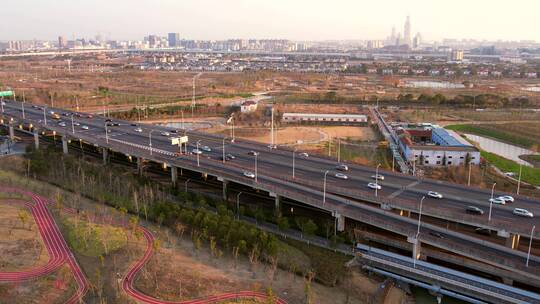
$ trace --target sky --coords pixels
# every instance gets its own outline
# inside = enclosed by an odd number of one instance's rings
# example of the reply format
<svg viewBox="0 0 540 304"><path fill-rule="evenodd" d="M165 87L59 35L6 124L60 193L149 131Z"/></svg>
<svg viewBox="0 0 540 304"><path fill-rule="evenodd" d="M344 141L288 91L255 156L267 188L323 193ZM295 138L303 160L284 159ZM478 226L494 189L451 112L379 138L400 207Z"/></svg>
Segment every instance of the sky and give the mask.
<svg viewBox="0 0 540 304"><path fill-rule="evenodd" d="M61 34L68 39L75 37L91 38L99 34L106 38L121 40L141 40L149 34L165 35L169 32L177 32L185 39L276 38L296 40L336 40L383 39L388 36L393 25L402 33L406 15L411 15L412 33L420 32L425 39L439 40L444 38L502 40L540 40L540 22L537 15L540 10L540 0L391 0L172 0L1 0L0 40L55 39Z"/></svg>

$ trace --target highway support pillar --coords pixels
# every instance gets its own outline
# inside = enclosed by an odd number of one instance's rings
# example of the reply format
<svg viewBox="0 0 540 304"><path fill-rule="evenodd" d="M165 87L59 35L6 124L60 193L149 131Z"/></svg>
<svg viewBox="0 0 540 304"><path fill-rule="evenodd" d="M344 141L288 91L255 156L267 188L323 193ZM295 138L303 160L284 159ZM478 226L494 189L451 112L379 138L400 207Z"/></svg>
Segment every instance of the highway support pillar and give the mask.
<svg viewBox="0 0 540 304"><path fill-rule="evenodd" d="M281 202L281 198L280 196L276 194L275 197L275 205L274 212L276 217L279 217L281 214L281 208L282 210Z"/></svg>
<svg viewBox="0 0 540 304"><path fill-rule="evenodd" d="M227 202L228 200L228 181L223 179L222 182L222 197L223 201Z"/></svg>
<svg viewBox="0 0 540 304"><path fill-rule="evenodd" d="M345 217L336 211L335 210L332 214L335 219L335 228L337 232L343 232L345 229Z"/></svg>
<svg viewBox="0 0 540 304"><path fill-rule="evenodd" d="M68 141L67 137L63 136L65 137L62 137L62 149L64 154L68 154Z"/></svg>
<svg viewBox="0 0 540 304"><path fill-rule="evenodd" d="M171 166L171 178L172 186L175 187L177 186L178 176L178 172L177 167Z"/></svg>
<svg viewBox="0 0 540 304"><path fill-rule="evenodd" d="M143 165L144 159L140 157L137 157L137 167L138 173L141 177L143 174Z"/></svg>
<svg viewBox="0 0 540 304"><path fill-rule="evenodd" d="M108 162L108 149L106 148L102 148L102 157L103 163L105 166Z"/></svg>
<svg viewBox="0 0 540 304"><path fill-rule="evenodd" d="M14 129L12 125L10 124L8 128L9 128L9 136L11 140L14 140L15 136L14 135Z"/></svg>
<svg viewBox="0 0 540 304"><path fill-rule="evenodd" d="M519 245L520 237L520 235L518 234L510 234L509 237L506 238L506 246L509 248L513 249L517 249Z"/></svg>
<svg viewBox="0 0 540 304"><path fill-rule="evenodd" d="M35 129L34 128L33 134L34 138L34 142L35 148L37 151L39 148L39 132Z"/></svg>
<svg viewBox="0 0 540 304"><path fill-rule="evenodd" d="M415 238L415 242L413 244L413 254L412 258L417 260L421 259L421 244L420 240L416 239Z"/></svg>

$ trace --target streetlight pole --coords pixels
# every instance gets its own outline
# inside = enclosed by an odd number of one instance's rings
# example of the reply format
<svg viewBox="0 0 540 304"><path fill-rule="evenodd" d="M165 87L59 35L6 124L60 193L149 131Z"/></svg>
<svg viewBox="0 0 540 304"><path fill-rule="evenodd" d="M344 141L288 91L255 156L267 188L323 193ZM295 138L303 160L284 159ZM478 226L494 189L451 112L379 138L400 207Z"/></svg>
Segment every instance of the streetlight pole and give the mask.
<svg viewBox="0 0 540 304"><path fill-rule="evenodd" d="M238 220L240 219L239 208L239 200L240 196L242 193L243 192L239 192L237 195L236 206L236 208Z"/></svg>
<svg viewBox="0 0 540 304"><path fill-rule="evenodd" d="M375 183L376 187L375 185L375 195L377 198L378 194L378 170L381 165L380 163L379 163L376 168Z"/></svg>
<svg viewBox="0 0 540 304"><path fill-rule="evenodd" d="M471 179L472 163L473 162L469 162L468 178L468 186L470 186Z"/></svg>
<svg viewBox="0 0 540 304"><path fill-rule="evenodd" d="M415 237L415 242L414 246L417 248L419 240L418 239L420 231L421 223L421 219L423 202L425 198L425 196L423 196L420 201L419 213L417 229L417 233ZM417 254L413 257L413 268L416 268L416 264ZM412 251L416 253L415 249Z"/></svg>
<svg viewBox="0 0 540 304"><path fill-rule="evenodd" d="M226 137L223 138L222 147L222 162L225 163L225 143Z"/></svg>
<svg viewBox="0 0 540 304"><path fill-rule="evenodd" d="M295 155L297 150L296 147L293 151L292 166L292 176L294 180L295 177Z"/></svg>
<svg viewBox="0 0 540 304"><path fill-rule="evenodd" d="M395 156L393 150L392 153L392 172L395 172Z"/></svg>
<svg viewBox="0 0 540 304"><path fill-rule="evenodd" d="M75 134L74 123L73 115L74 116L72 113L71 118L71 123L72 129L72 133Z"/></svg>
<svg viewBox="0 0 540 304"><path fill-rule="evenodd" d="M526 266L527 267L529 266L529 262L531 249L533 237L533 234L535 230L535 225L533 225L531 232L530 238L528 251L527 255Z"/></svg>
<svg viewBox="0 0 540 304"><path fill-rule="evenodd" d="M150 151L150 155L152 155L152 149L153 151L152 144L152 133L156 130L150 130L149 135L149 143Z"/></svg>
<svg viewBox="0 0 540 304"><path fill-rule="evenodd" d="M323 189L323 205L325 204L326 200L326 187L327 175L329 172L329 170L326 170L324 174Z"/></svg>
<svg viewBox="0 0 540 304"><path fill-rule="evenodd" d="M3 95L0 99L0 102L2 114L4 114L4 99Z"/></svg>
<svg viewBox="0 0 540 304"><path fill-rule="evenodd" d="M340 138L338 138L338 150L337 155L338 153L337 157L338 159L338 163L340 163L341 155L340 145L341 143Z"/></svg>
<svg viewBox="0 0 540 304"><path fill-rule="evenodd" d="M518 180L517 191L517 195L519 195L520 187L522 172L522 164L520 164L519 176Z"/></svg>
<svg viewBox="0 0 540 304"><path fill-rule="evenodd" d="M199 147L200 141L199 139L196 143L196 149L197 147L196 153L197 151L196 155L197 153L197 165L199 168L200 164L200 152Z"/></svg>
<svg viewBox="0 0 540 304"><path fill-rule="evenodd" d="M107 122L105 122L105 131L106 135L105 133L106 137L106 141L107 145L109 143L108 134Z"/></svg>
<svg viewBox="0 0 540 304"><path fill-rule="evenodd" d="M45 126L47 126L46 109L45 105L43 108L43 112L44 122Z"/></svg>
<svg viewBox="0 0 540 304"><path fill-rule="evenodd" d="M491 191L491 195L490 204L488 220L489 221L491 220L492 208L493 201L494 189L496 185L496 183L493 183Z"/></svg>
<svg viewBox="0 0 540 304"><path fill-rule="evenodd" d="M258 160L257 162L258 158L258 153L256 153L255 156L255 182L258 182Z"/></svg>

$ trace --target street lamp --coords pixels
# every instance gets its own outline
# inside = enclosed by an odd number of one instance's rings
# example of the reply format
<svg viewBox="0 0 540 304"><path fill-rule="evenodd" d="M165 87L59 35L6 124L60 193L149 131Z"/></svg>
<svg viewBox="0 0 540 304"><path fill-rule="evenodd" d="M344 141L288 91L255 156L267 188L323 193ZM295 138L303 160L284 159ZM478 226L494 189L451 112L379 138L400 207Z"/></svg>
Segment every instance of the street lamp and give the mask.
<svg viewBox="0 0 540 304"><path fill-rule="evenodd" d="M522 164L520 164L519 176L518 181L517 190L516 194L519 195L520 187L522 172Z"/></svg>
<svg viewBox="0 0 540 304"><path fill-rule="evenodd" d="M421 219L423 202L425 198L425 196L423 196L420 201L419 213L417 229L417 233L415 237L415 245L414 243L415 248L418 248L418 239L420 231L421 223ZM413 268L416 268L416 264L417 254L415 254L415 256L413 258ZM413 249L413 252L416 253L416 251L414 251L418 249Z"/></svg>
<svg viewBox="0 0 540 304"><path fill-rule="evenodd" d="M255 155L255 182L259 181L257 180L258 178L258 153L255 153L254 157Z"/></svg>
<svg viewBox="0 0 540 304"><path fill-rule="evenodd" d="M378 170L381 165L380 163L379 163L376 168L375 183L376 187L375 185L375 195L377 198L378 194Z"/></svg>
<svg viewBox="0 0 540 304"><path fill-rule="evenodd" d="M187 185L188 187L188 182L191 180L189 179L188 178L184 184L185 184L185 191L186 195L188 191Z"/></svg>
<svg viewBox="0 0 540 304"><path fill-rule="evenodd" d="M105 133L106 137L106 141L107 145L109 143L108 136L108 130L107 125L108 127L107 122L105 122L105 131L106 135Z"/></svg>
<svg viewBox="0 0 540 304"><path fill-rule="evenodd" d="M528 251L527 255L526 266L527 267L529 266L529 262L531 249L533 237L533 234L535 230L535 225L533 225L531 232L530 238Z"/></svg>
<svg viewBox="0 0 540 304"><path fill-rule="evenodd" d="M226 137L223 138L222 147L222 162L225 163L225 143Z"/></svg>
<svg viewBox="0 0 540 304"><path fill-rule="evenodd" d="M152 144L152 133L157 130L150 130L149 135L149 143L150 151L150 155L152 155L152 149L153 151Z"/></svg>
<svg viewBox="0 0 540 304"><path fill-rule="evenodd" d="M240 192L237 194L236 207L238 220L240 219L239 208L239 201L240 195L244 192Z"/></svg>
<svg viewBox="0 0 540 304"><path fill-rule="evenodd" d="M490 204L488 220L489 221L491 220L492 208L494 192L494 190L496 183L493 183L491 191L491 195Z"/></svg>
<svg viewBox="0 0 540 304"><path fill-rule="evenodd" d="M24 120L25 118L25 113L24 104L24 100L21 104L22 110L22 116Z"/></svg>
<svg viewBox="0 0 540 304"><path fill-rule="evenodd" d="M201 140L198 140L196 143L196 147L197 163L198 168L200 165L200 153L201 153L199 149L199 145Z"/></svg>
<svg viewBox="0 0 540 304"><path fill-rule="evenodd" d="M338 163L340 163L341 155L341 150L340 148L341 144L341 140L342 139L338 138L338 150L337 155Z"/></svg>
<svg viewBox="0 0 540 304"><path fill-rule="evenodd" d="M74 124L74 120L73 118L74 114L72 114L71 117L71 123L72 129L72 133L75 134Z"/></svg>
<svg viewBox="0 0 540 304"><path fill-rule="evenodd" d="M469 161L468 179L468 186L470 186L471 179L472 163L473 162Z"/></svg>
<svg viewBox="0 0 540 304"><path fill-rule="evenodd" d="M292 176L294 180L295 177L295 156L297 149L296 147L293 151L292 166Z"/></svg>
<svg viewBox="0 0 540 304"><path fill-rule="evenodd" d="M324 174L323 189L323 205L325 204L326 200L326 187L327 175L330 171L331 170L326 170Z"/></svg>
<svg viewBox="0 0 540 304"><path fill-rule="evenodd" d="M46 111L46 106L43 107L43 112L44 122L45 126L47 126L47 122Z"/></svg>

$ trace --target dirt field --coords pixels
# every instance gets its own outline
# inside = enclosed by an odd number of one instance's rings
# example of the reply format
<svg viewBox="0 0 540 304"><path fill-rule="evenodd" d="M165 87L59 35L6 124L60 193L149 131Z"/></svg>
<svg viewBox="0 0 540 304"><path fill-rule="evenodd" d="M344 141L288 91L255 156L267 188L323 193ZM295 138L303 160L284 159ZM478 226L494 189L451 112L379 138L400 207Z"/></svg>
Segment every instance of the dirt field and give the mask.
<svg viewBox="0 0 540 304"><path fill-rule="evenodd" d="M48 254L37 228L34 220L30 212L13 200L1 199L0 204L1 211L0 216L0 271L21 271L45 265L49 259ZM25 223L22 222L20 216L25 217Z"/></svg>
<svg viewBox="0 0 540 304"><path fill-rule="evenodd" d="M64 303L75 291L74 281L70 270L68 266L66 264L54 273L48 276L40 278L36 280L20 283L0 283L0 303L34 304L49 303Z"/></svg>

